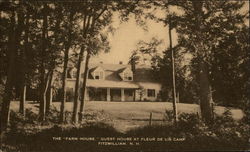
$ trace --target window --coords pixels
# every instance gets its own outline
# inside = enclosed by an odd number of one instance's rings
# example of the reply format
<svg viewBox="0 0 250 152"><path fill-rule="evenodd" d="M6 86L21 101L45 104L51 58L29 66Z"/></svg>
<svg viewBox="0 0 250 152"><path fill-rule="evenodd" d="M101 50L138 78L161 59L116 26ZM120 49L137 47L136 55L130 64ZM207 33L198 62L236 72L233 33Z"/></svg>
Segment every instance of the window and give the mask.
<svg viewBox="0 0 250 152"><path fill-rule="evenodd" d="M97 75L96 74L95 79L99 79L99 75Z"/></svg>
<svg viewBox="0 0 250 152"><path fill-rule="evenodd" d="M132 81L133 79L132 73L128 72L124 73L124 80L127 81Z"/></svg>
<svg viewBox="0 0 250 152"><path fill-rule="evenodd" d="M155 97L155 90L153 89L148 89L147 92L147 96L150 97Z"/></svg>
<svg viewBox="0 0 250 152"><path fill-rule="evenodd" d="M94 79L104 79L104 75L103 71L96 71L94 74Z"/></svg>

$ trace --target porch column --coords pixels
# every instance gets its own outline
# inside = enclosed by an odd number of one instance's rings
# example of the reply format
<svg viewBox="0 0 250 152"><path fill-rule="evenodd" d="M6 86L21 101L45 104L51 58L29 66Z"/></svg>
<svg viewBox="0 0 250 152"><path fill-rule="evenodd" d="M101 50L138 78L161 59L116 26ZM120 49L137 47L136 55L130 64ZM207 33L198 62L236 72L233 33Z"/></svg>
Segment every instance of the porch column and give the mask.
<svg viewBox="0 0 250 152"><path fill-rule="evenodd" d="M107 101L110 101L111 100L110 93L110 88L107 88Z"/></svg>
<svg viewBox="0 0 250 152"><path fill-rule="evenodd" d="M125 101L124 89L122 87L121 92L121 101Z"/></svg>

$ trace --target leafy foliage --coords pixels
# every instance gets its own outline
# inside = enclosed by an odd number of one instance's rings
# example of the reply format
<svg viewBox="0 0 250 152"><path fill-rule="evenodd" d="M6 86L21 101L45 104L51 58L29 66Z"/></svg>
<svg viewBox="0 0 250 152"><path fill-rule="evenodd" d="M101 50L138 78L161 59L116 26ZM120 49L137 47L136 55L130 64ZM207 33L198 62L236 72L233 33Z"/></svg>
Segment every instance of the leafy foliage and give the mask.
<svg viewBox="0 0 250 152"><path fill-rule="evenodd" d="M105 150L117 150L116 148L124 150L144 150L159 151L164 149L173 150L208 150L237 150L235 151L246 150L250 147L248 143L250 129L249 125L242 121L236 121L232 119L230 111L226 110L223 115L215 117L214 122L210 124L206 124L199 119L196 114L187 114L183 113L179 115L179 119L177 127L172 123L171 116L164 125L158 125L146 126L130 130L125 133L121 133L115 130L113 127L102 122L96 122L85 124L74 126L76 125L52 125L49 127L39 127L37 126L30 129L20 124L18 128L12 126L6 135L3 149L8 149L24 151L70 151L73 147L75 151L90 150L90 151ZM164 138L165 141L156 141L146 142L148 141L140 142L140 146L127 146L123 147L119 146L95 146L100 137L117 137L152 138ZM92 137L96 138L96 141L90 142L85 141L85 142L77 140L66 141L64 140L60 141L52 140L52 137L59 137L63 138L68 137L74 138L87 137ZM15 116L16 120L12 118L16 123L20 122L19 116ZM167 110L167 115L170 116L172 112ZM179 141L173 141L178 139L184 139ZM32 120L36 117L30 116Z"/></svg>
<svg viewBox="0 0 250 152"><path fill-rule="evenodd" d="M213 92L213 98L214 102L222 104L226 106L236 106L243 100L244 88L244 82L246 82L245 76L247 75L246 66L244 63L248 60L246 53L249 48L249 46L247 42L249 38L249 28L247 28L244 22L247 16L246 14L239 13L244 4L242 1L218 1L204 2L202 6L203 12L201 16L202 22L200 26L200 31L196 30L197 25L193 21L195 18L196 13L190 8L196 7L191 3L186 2L184 3L169 1L185 9L185 13L182 15L175 15L172 22L176 22L176 29L177 33L181 33L178 39L179 47L185 50L185 51L193 56L191 63L189 67L194 80L198 82L197 76L199 72L199 58L203 58L208 65L209 69L209 77ZM202 44L199 47L198 43Z"/></svg>
<svg viewBox="0 0 250 152"><path fill-rule="evenodd" d="M151 146L158 150L163 148L167 148L173 150L208 150L245 150L249 148L248 139L249 141L249 133L250 129L249 125L241 121L237 121L233 120L229 111L225 111L225 113L221 116L216 116L216 118L212 124L206 124L199 119L196 114L187 114L183 113L179 115L179 119L177 128L173 123L166 122L168 124L159 126L160 125L147 126L128 131L129 135L137 137L163 137L171 139L178 138L185 138L185 141L175 143L174 141L166 142L162 145L156 142L150 142L150 146ZM173 118L171 111L167 111L167 116L171 122ZM155 148L159 146L159 149Z"/></svg>
<svg viewBox="0 0 250 152"><path fill-rule="evenodd" d="M249 61L248 53L249 47L249 25L245 23L249 18L249 14L242 12L245 2L243 1L215 1L217 0L197 2L190 0L179 1L170 0L154 2L154 5L160 7L167 14L162 17L157 16L154 11L147 13L146 17L161 22L165 25L169 25L171 21L172 28L176 29L178 36L178 44L173 48L175 53L176 76L177 90L180 94L180 102L185 102L198 103L200 99L199 94L199 88L201 87L199 83L200 63L202 59L208 67L209 84L211 84L214 102L221 105L238 107L249 100L247 93ZM171 55L169 49L165 49L163 58L158 57L153 68L156 74L163 85L163 92L167 92L171 91L170 85L171 83ZM163 99L171 99L168 93L165 93ZM177 7L180 12L173 12L172 7ZM200 21L200 25L197 25L196 20L198 17ZM197 8L198 4L203 9L199 11Z"/></svg>

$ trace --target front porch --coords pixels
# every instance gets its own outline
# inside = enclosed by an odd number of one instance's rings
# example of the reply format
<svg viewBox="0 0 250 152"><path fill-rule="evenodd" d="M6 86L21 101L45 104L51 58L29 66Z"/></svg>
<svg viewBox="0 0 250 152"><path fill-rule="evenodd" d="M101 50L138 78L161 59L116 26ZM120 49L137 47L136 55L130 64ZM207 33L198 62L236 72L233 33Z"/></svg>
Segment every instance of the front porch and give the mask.
<svg viewBox="0 0 250 152"><path fill-rule="evenodd" d="M88 87L86 93L87 100L92 101L135 101L135 93L136 89L132 88L100 88Z"/></svg>

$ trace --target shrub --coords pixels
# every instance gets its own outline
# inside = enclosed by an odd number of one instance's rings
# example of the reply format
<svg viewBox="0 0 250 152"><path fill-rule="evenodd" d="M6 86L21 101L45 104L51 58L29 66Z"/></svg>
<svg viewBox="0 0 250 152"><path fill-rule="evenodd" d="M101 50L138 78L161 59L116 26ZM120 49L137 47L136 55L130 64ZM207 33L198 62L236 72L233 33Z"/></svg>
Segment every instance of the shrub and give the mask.
<svg viewBox="0 0 250 152"><path fill-rule="evenodd" d="M105 117L100 117L104 114L102 112L85 115L85 123L77 125L66 124L60 125L42 126L40 123L36 124L37 115L31 112L24 118L17 113L11 113L12 119L10 130L9 130L5 139L5 149L9 149L11 151L72 151L73 148L76 151L111 151L109 150L117 151L121 151L122 148L127 151L162 151L163 149L179 151L182 150L197 150L201 151L204 150L215 151L219 150L234 151L245 150L249 149L250 127L243 121L236 121L232 119L230 111L226 110L223 115L215 117L214 122L210 124L206 124L199 119L196 114L187 114L185 113L179 114L177 126L172 123L173 115L171 111L166 111L166 117L167 123L163 125L158 125L146 126L139 128L133 129L125 133L118 132L112 125L104 123L108 119ZM143 137L154 138L161 137L172 140L161 142L143 142L138 146L128 146L124 147L116 146L111 147L109 146L97 146L98 140L94 142L70 141L56 141L51 138L53 137L95 137L96 139L100 137L130 137L145 138ZM186 139L183 141L173 141L177 138L181 138ZM51 110L52 115L57 115L59 112ZM52 119L48 119L52 124L58 121ZM30 121L29 119L35 119L34 121ZM92 120L99 120L97 121L90 121ZM24 124L28 122L31 124Z"/></svg>
<svg viewBox="0 0 250 152"><path fill-rule="evenodd" d="M55 124L55 123L59 123L60 114L60 110L59 112L56 107L52 105L50 108L50 109L46 116L46 122L50 124L50 123Z"/></svg>
<svg viewBox="0 0 250 152"><path fill-rule="evenodd" d="M161 146L161 149L176 150L201 150L199 151L206 150L212 151L219 150L245 150L249 149L249 144L250 134L249 136L250 129L249 125L242 121L234 121L229 110L226 110L222 116L216 116L213 123L209 124L206 124L200 120L198 116L194 114L187 114L185 113L179 114L177 127L172 123L173 117L173 111L166 111L166 119L169 122L164 125L159 125L147 126L131 130L127 132L127 135L143 137L163 137L172 139L175 138L185 138L185 141L181 142L171 142L159 143L155 142L149 144L157 149L154 151L161 150L156 148ZM145 144L143 148L148 148Z"/></svg>
<svg viewBox="0 0 250 152"><path fill-rule="evenodd" d="M237 149L243 148L247 148L247 145L249 145L248 141L250 138L249 131L250 133L250 127L246 122L245 124L244 120L236 121L232 118L232 115L229 109L228 109L221 115L223 116L216 116L214 120L213 124L210 124L209 128L219 139L221 144L227 146L230 142L230 147L234 147Z"/></svg>
<svg viewBox="0 0 250 152"><path fill-rule="evenodd" d="M244 99L241 105L241 110L242 108L245 114L243 118L243 121L249 125L250 125L250 99L249 98L245 98L247 99Z"/></svg>
<svg viewBox="0 0 250 152"><path fill-rule="evenodd" d="M10 146L15 146L16 151L25 151L23 152L30 151L70 151L74 150L75 152L80 151L84 151L94 149L98 149L96 141L92 142L74 141L61 140L59 141L53 140L53 137L59 137L65 139L68 137L80 138L81 137L109 137L122 136L122 134L118 132L111 126L106 124L100 123L94 123L90 125L81 125L77 126L71 125L55 125L51 128L43 129L33 134L28 134L25 132L17 132L13 130L9 131L7 135L7 138L4 143Z"/></svg>

